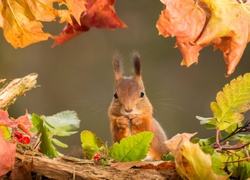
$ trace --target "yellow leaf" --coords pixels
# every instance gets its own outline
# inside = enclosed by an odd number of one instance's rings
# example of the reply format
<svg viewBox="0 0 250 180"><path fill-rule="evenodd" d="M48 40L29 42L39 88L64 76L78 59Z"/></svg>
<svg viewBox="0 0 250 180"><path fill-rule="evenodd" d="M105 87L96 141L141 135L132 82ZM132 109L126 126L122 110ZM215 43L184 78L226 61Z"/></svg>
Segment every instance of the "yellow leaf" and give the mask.
<svg viewBox="0 0 250 180"><path fill-rule="evenodd" d="M30 10L34 16L35 16L36 20L45 21L51 21L55 20L56 16L58 16L58 15L57 11L53 8L53 2L56 0L26 0L26 1L28 5Z"/></svg>
<svg viewBox="0 0 250 180"><path fill-rule="evenodd" d="M206 154L200 149L199 144L194 144L190 142L190 138L194 136L196 133L191 134L187 133L182 133L184 134L178 134L169 140L165 142L166 145L169 150L173 155L175 157L175 161L176 169L180 176L184 179L200 180L201 179L210 179L223 180L228 178L230 176L226 176L218 175L213 172L212 165L211 156L208 154Z"/></svg>
<svg viewBox="0 0 250 180"><path fill-rule="evenodd" d="M222 50L224 57L224 59L227 65L227 74L229 75L233 73L235 68L240 60L247 44L249 41L250 35L249 31L250 25L250 6L249 2L243 2L243 0L202 0L208 6L211 11L211 17L200 38L198 39L197 44L204 46L213 43L216 50L218 48Z"/></svg>
<svg viewBox="0 0 250 180"><path fill-rule="evenodd" d="M85 10L86 12L86 6L85 8L86 0L65 0L68 8L69 9L69 13L74 17L79 25L81 25L80 19L81 15Z"/></svg>
<svg viewBox="0 0 250 180"><path fill-rule="evenodd" d="M2 26L6 40L16 48L19 47L24 47L29 45L43 40L47 40L51 35L48 33L44 33L42 30L43 25L40 22L36 20L34 15L31 11L28 4L25 0L2 0L2 18L3 16Z"/></svg>

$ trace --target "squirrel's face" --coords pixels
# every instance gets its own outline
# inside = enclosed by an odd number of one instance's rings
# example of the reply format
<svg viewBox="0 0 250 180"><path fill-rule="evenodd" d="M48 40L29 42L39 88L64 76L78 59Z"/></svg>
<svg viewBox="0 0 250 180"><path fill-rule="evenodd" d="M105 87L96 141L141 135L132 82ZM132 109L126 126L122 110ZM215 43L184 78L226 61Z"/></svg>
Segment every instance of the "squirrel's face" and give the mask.
<svg viewBox="0 0 250 180"><path fill-rule="evenodd" d="M121 58L119 54L115 54L113 58L113 65L115 80L115 91L113 100L109 109L109 113L115 116L126 116L132 114L137 114L137 115L141 114L150 113L152 114L152 107L147 97L146 96L142 79L141 74L141 67L140 58L138 53L134 52L133 55L134 75L130 77L123 76L123 72L122 67Z"/></svg>
<svg viewBox="0 0 250 180"><path fill-rule="evenodd" d="M148 106L149 102L146 96L143 84L144 83L140 80L136 79L136 77L124 77L116 81L115 86L115 91L114 95L113 102L116 108L120 109L120 115L124 115L125 116L131 114L142 114L144 110L144 106Z"/></svg>

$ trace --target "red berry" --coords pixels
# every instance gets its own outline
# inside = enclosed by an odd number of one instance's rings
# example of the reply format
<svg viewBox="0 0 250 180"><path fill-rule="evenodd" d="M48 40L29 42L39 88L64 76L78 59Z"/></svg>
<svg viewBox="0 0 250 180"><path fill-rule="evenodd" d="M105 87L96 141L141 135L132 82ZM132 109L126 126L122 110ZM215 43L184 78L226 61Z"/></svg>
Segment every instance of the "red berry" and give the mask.
<svg viewBox="0 0 250 180"><path fill-rule="evenodd" d="M93 158L94 160L99 161L100 161L101 157L101 155L99 154L95 154Z"/></svg>
<svg viewBox="0 0 250 180"><path fill-rule="evenodd" d="M17 131L14 133L14 135L18 140L22 138L23 136L23 134L21 132Z"/></svg>
<svg viewBox="0 0 250 180"><path fill-rule="evenodd" d="M30 142L30 137L26 135L25 135L20 139L18 140L19 142L25 144L29 144Z"/></svg>

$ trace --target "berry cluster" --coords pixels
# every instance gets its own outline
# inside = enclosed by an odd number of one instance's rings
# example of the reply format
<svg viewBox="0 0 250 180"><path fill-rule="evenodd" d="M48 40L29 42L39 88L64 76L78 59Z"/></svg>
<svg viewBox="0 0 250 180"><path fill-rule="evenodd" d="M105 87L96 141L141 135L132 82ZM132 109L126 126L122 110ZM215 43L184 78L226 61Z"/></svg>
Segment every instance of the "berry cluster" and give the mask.
<svg viewBox="0 0 250 180"><path fill-rule="evenodd" d="M14 134L14 136L18 141L19 142L23 144L29 144L30 142L30 137L27 135L23 135L20 131L16 131Z"/></svg>

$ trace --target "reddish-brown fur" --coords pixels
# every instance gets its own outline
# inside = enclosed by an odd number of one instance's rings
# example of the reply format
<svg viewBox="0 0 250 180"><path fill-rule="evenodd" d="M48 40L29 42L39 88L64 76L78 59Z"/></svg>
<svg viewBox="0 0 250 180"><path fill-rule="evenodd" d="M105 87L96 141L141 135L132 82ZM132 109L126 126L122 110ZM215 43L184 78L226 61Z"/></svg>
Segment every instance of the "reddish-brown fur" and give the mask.
<svg viewBox="0 0 250 180"><path fill-rule="evenodd" d="M128 77L123 76L122 68L121 59L118 53L113 56L113 64L115 80L115 94L113 99L109 108L108 114L110 119L110 126L112 138L114 142L119 142L123 138L145 131L149 131L154 133L154 137L150 147L149 153L150 157L154 160L160 160L163 154L168 152L166 147L164 143L167 139L165 134L163 130L157 121L152 117L153 109L151 104L146 95L141 75L141 65L139 55L138 53L134 53L133 56L134 72L135 70L134 76Z"/></svg>

